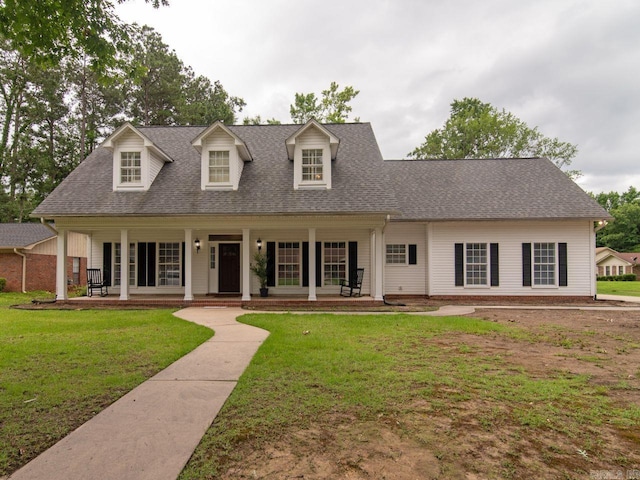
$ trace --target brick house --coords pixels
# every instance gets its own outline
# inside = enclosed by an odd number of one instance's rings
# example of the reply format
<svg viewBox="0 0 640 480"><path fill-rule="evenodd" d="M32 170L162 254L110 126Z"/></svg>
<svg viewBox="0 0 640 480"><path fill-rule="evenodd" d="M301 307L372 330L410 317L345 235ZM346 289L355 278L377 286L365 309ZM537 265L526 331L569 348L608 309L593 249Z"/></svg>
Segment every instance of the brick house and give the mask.
<svg viewBox="0 0 640 480"><path fill-rule="evenodd" d="M0 225L0 278L5 278L7 282L4 291L31 291L35 290L56 291L56 260L57 248L56 231L54 227L36 223L9 223ZM78 233L69 234L67 253L67 285L79 285L86 284L86 236Z"/></svg>

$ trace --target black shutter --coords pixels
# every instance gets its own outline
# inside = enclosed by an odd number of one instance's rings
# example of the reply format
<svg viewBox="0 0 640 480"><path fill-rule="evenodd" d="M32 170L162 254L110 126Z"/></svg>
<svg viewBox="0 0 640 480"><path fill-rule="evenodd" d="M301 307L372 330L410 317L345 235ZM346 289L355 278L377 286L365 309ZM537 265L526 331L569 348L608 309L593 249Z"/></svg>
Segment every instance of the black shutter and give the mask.
<svg viewBox="0 0 640 480"><path fill-rule="evenodd" d="M112 243L103 243L103 283L108 286L112 286L112 277L111 279L112 271Z"/></svg>
<svg viewBox="0 0 640 480"><path fill-rule="evenodd" d="M182 262L181 269L182 285L184 288L185 284L185 242L182 242Z"/></svg>
<svg viewBox="0 0 640 480"><path fill-rule="evenodd" d="M499 248L497 243L490 243L490 258L491 280L491 286L499 286Z"/></svg>
<svg viewBox="0 0 640 480"><path fill-rule="evenodd" d="M407 247L409 247L409 256L408 260L409 265L416 265L417 263L417 245L413 244L411 244Z"/></svg>
<svg viewBox="0 0 640 480"><path fill-rule="evenodd" d="M455 243L455 286L464 286L464 245L461 243Z"/></svg>
<svg viewBox="0 0 640 480"><path fill-rule="evenodd" d="M523 286L532 286L531 269L531 243L522 243L522 264Z"/></svg>
<svg viewBox="0 0 640 480"><path fill-rule="evenodd" d="M568 286L568 270L567 247L567 243L559 243L558 246L559 278L559 286L564 287Z"/></svg>
<svg viewBox="0 0 640 480"><path fill-rule="evenodd" d="M322 242L316 242L316 286L321 288L322 284L323 273L322 266Z"/></svg>
<svg viewBox="0 0 640 480"><path fill-rule="evenodd" d="M275 287L276 283L276 246L275 242L267 242L267 286Z"/></svg>
<svg viewBox="0 0 640 480"><path fill-rule="evenodd" d="M144 242L138 242L138 279L137 286L146 286L147 284L146 278L147 272L147 244Z"/></svg>
<svg viewBox="0 0 640 480"><path fill-rule="evenodd" d="M303 242L302 247L302 287L309 287L309 242Z"/></svg>
<svg viewBox="0 0 640 480"><path fill-rule="evenodd" d="M348 242L349 268L349 280L352 285L356 284L357 280L357 275L358 261L357 254L358 246L357 242Z"/></svg>
<svg viewBox="0 0 640 480"><path fill-rule="evenodd" d="M147 245L147 286L156 286L156 243L150 241Z"/></svg>

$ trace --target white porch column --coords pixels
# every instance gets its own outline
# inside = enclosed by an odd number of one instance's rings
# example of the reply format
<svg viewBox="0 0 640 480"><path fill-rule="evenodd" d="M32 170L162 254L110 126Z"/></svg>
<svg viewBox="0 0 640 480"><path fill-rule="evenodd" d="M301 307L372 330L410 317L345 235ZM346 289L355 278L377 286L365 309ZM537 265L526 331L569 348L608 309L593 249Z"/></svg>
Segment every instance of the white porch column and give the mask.
<svg viewBox="0 0 640 480"><path fill-rule="evenodd" d="M242 236L243 240L242 249L242 301L251 301L251 294L250 292L251 288L250 261L251 257L250 252L251 252L250 243L250 229L242 229Z"/></svg>
<svg viewBox="0 0 640 480"><path fill-rule="evenodd" d="M56 300L64 300L68 299L67 290L67 231L63 229L58 229L57 243L56 270Z"/></svg>
<svg viewBox="0 0 640 480"><path fill-rule="evenodd" d="M309 284L308 299L310 301L317 301L316 292L316 228L309 228L308 233L309 250L308 259L309 263L308 274L308 286Z"/></svg>
<svg viewBox="0 0 640 480"><path fill-rule="evenodd" d="M121 229L120 236L120 262L121 267L120 270L120 300L129 300L129 252L128 229Z"/></svg>
<svg viewBox="0 0 640 480"><path fill-rule="evenodd" d="M93 268L92 255L92 234L88 234L86 240L86 251L87 257L86 268Z"/></svg>
<svg viewBox="0 0 640 480"><path fill-rule="evenodd" d="M193 300L192 285L192 254L194 246L193 247L192 229L185 229L185 258L183 259L185 267L185 281L184 300L189 301Z"/></svg>
<svg viewBox="0 0 640 480"><path fill-rule="evenodd" d="M374 300L382 301L383 297L384 261L384 241L382 228L375 228L375 287Z"/></svg>

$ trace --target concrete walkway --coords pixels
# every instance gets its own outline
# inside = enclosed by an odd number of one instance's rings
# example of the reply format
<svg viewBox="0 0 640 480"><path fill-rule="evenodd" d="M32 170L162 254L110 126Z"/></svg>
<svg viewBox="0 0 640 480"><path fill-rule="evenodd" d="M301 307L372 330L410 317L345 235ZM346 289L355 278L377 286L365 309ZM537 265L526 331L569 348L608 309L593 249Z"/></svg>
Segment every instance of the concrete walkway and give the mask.
<svg viewBox="0 0 640 480"><path fill-rule="evenodd" d="M132 479L175 480L226 400L255 353L269 333L263 330L236 322L236 317L249 312L238 308L209 309L205 308L187 308L176 313L177 316L214 329L216 334L209 340L124 396L9 477L12 480L119 480Z"/></svg>

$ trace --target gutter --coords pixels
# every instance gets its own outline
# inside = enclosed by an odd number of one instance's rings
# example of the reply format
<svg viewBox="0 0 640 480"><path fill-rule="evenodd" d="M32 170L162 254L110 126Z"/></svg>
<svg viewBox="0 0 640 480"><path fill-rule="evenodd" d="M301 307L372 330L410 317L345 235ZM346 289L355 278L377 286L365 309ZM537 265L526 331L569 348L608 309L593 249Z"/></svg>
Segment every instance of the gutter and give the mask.
<svg viewBox="0 0 640 480"><path fill-rule="evenodd" d="M55 228L45 221L44 217L40 217L41 224L42 224L48 228L50 230L57 236L58 235L58 231Z"/></svg>
<svg viewBox="0 0 640 480"><path fill-rule="evenodd" d="M17 248L14 248L13 250L15 254L16 254L22 257L22 276L21 283L22 283L21 287L22 293L27 293L26 290L26 263L27 257L24 253L19 252Z"/></svg>

